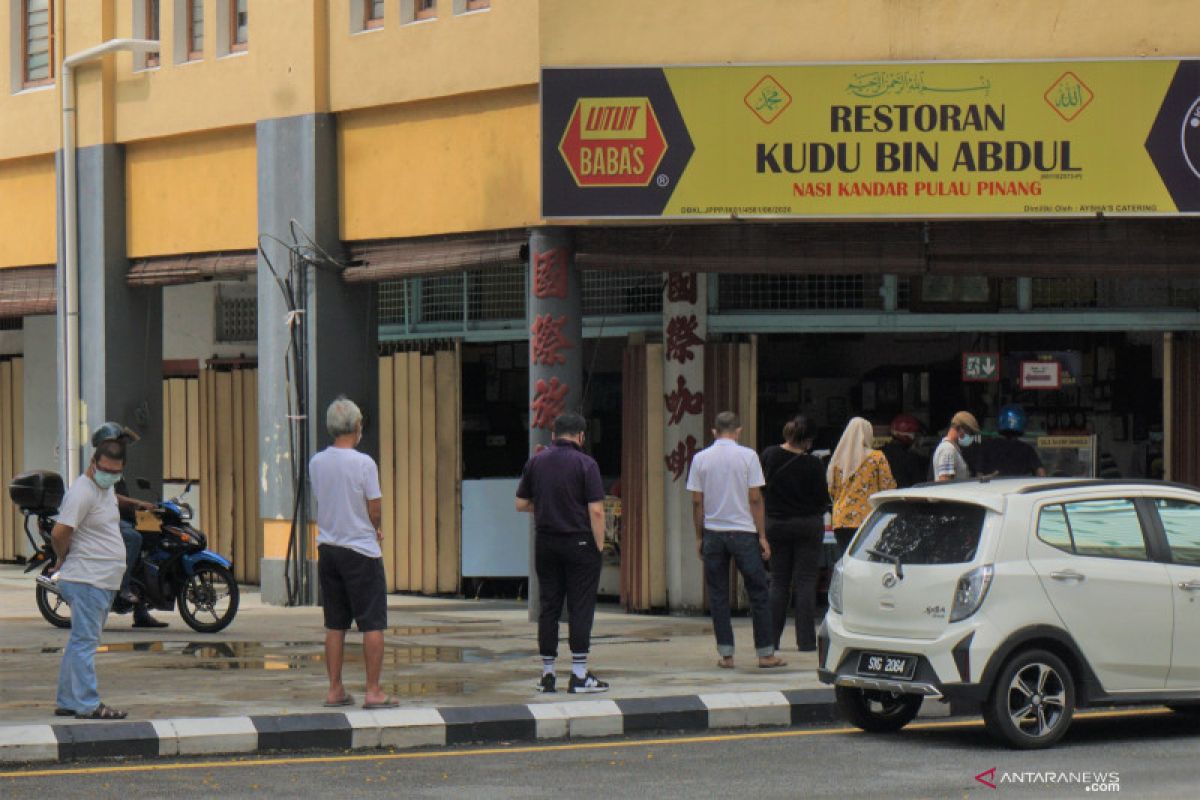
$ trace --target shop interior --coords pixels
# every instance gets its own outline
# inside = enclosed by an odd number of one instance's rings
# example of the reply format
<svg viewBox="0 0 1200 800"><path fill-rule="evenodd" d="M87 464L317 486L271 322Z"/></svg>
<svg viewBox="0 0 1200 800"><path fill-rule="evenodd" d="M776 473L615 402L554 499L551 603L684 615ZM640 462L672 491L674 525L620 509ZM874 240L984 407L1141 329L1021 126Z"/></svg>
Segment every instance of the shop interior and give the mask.
<svg viewBox="0 0 1200 800"><path fill-rule="evenodd" d="M1019 403L1029 416L1025 439L1038 448L1048 475L1111 477L1162 477L1162 335L1153 333L930 333L926 334L808 334L763 336L759 340L759 448L775 442L785 421L796 412L808 414L820 428L815 450L832 450L850 416L863 416L875 424L878 441L887 441L890 419L903 412L918 418L924 431L913 450L927 459L953 414L962 408L974 412L986 436L996 433L997 411L1006 404ZM964 379L964 353L995 355L996 371L985 380ZM1057 364L1058 386L1030 387L1030 364Z"/></svg>

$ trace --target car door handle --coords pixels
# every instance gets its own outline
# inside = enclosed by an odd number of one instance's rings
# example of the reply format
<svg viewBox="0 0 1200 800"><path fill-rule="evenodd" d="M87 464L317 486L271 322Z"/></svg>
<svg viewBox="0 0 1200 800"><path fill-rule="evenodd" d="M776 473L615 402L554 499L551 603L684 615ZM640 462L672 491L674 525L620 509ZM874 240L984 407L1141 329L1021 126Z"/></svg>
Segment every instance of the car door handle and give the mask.
<svg viewBox="0 0 1200 800"><path fill-rule="evenodd" d="M1056 580L1063 581L1084 581L1086 576L1074 570L1064 570L1062 571L1055 571L1050 573L1050 577Z"/></svg>
<svg viewBox="0 0 1200 800"><path fill-rule="evenodd" d="M1200 581L1193 580L1188 582L1181 582L1177 584L1180 589L1187 591L1200 591Z"/></svg>

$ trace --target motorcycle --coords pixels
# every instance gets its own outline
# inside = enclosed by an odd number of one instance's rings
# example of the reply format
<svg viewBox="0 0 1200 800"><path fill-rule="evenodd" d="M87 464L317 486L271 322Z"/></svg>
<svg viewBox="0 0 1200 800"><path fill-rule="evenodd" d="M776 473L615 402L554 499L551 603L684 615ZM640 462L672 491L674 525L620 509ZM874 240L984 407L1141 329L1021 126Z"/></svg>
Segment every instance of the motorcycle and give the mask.
<svg viewBox="0 0 1200 800"><path fill-rule="evenodd" d="M150 513L157 522L158 531L142 530L143 548L131 576L130 586L153 610L172 611L176 605L185 622L198 633L216 633L229 625L237 613L239 602L239 587L228 560L207 549L207 537L190 523L192 509L179 499L192 487L190 481L179 497L157 502ZM33 471L16 475L9 487L10 498L24 515L24 531L35 551L24 572L28 573L41 567L34 591L39 613L51 624L60 628L70 628L69 604L57 589L57 557L51 543L51 534L65 490L61 476L51 471ZM128 602L118 597L113 604L113 612L125 613L133 609ZM139 488L149 488L148 481L138 479ZM40 539L30 529L34 520Z"/></svg>

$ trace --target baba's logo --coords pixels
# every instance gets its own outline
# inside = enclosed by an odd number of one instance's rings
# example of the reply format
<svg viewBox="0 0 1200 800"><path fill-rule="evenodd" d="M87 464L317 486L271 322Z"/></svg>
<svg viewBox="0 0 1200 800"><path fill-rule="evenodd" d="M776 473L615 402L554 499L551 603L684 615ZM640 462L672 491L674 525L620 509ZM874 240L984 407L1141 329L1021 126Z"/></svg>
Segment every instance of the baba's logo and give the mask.
<svg viewBox="0 0 1200 800"><path fill-rule="evenodd" d="M653 179L667 149L667 142L649 99L645 97L605 97L601 98L581 98L577 101L559 145L559 150L578 187L645 187Z"/></svg>
<svg viewBox="0 0 1200 800"><path fill-rule="evenodd" d="M1188 166L1195 175L1200 179L1200 96L1191 105L1184 118L1181 133L1181 144L1185 160Z"/></svg>

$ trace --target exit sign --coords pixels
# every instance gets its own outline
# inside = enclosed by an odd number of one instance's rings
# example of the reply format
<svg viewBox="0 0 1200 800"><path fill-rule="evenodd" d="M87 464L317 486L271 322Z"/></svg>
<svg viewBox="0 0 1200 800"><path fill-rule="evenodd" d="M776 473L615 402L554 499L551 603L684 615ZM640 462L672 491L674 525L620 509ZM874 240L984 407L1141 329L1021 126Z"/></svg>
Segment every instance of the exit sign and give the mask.
<svg viewBox="0 0 1200 800"><path fill-rule="evenodd" d="M966 382L998 382L1000 377L999 358L999 353L983 352L969 352L962 355L962 380Z"/></svg>

